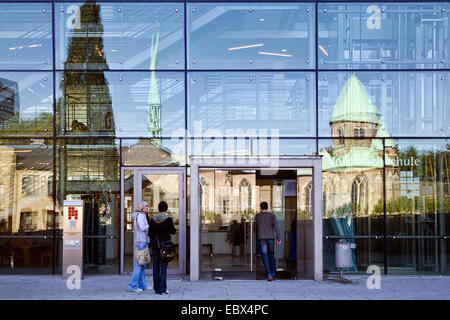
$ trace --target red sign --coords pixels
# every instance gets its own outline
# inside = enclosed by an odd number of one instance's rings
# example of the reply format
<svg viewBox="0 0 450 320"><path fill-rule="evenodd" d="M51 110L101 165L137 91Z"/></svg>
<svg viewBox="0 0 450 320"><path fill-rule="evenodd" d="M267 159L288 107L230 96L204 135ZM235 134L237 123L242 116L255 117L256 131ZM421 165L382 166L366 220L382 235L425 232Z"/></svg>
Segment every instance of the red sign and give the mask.
<svg viewBox="0 0 450 320"><path fill-rule="evenodd" d="M70 221L73 217L75 219L73 220L78 220L78 212L79 211L75 210L75 207L68 207L68 218Z"/></svg>

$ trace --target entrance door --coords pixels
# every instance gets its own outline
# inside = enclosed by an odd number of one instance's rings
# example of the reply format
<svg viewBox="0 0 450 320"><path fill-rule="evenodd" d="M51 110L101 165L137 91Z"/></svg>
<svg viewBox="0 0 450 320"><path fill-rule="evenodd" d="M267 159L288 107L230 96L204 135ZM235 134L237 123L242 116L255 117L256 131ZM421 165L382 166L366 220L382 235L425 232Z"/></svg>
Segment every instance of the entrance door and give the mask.
<svg viewBox="0 0 450 320"><path fill-rule="evenodd" d="M256 279L265 277L264 268L257 249L254 218L258 211L260 202L266 201L277 217L282 243L275 251L277 270L291 278L302 278L318 280L323 279L322 244L322 223L321 158L313 156L297 157L219 157L191 156L191 185L190 248L190 279L195 282L201 278L226 279Z"/></svg>
<svg viewBox="0 0 450 320"><path fill-rule="evenodd" d="M306 208L304 188L299 188L297 193L297 180L299 185L304 184L307 179L312 180L312 170L309 169L309 176L304 175L308 169L302 170L285 169L274 172L269 172L259 169L219 168L221 169L199 169L199 199L201 222L201 247L200 268L203 278L216 280L227 279L266 279L266 274L256 234L256 225L255 218L260 210L260 202L267 202L270 211L276 216L281 244L274 247L276 270L278 279L297 279L297 236L296 232L298 208Z"/></svg>
<svg viewBox="0 0 450 320"><path fill-rule="evenodd" d="M141 201L145 200L149 203L148 221L158 212L158 206L159 202L164 201L168 203L168 215L173 219L177 233L172 236L172 241L175 245L177 254L176 258L169 263L168 268L168 274L185 274L185 232L186 228L185 201L185 172L183 168L122 168L122 219L123 223L122 242L123 247L122 254L121 269L122 273L131 273L133 269L134 254L133 245L133 225L132 212L138 209ZM152 264L147 265L147 273L152 274Z"/></svg>

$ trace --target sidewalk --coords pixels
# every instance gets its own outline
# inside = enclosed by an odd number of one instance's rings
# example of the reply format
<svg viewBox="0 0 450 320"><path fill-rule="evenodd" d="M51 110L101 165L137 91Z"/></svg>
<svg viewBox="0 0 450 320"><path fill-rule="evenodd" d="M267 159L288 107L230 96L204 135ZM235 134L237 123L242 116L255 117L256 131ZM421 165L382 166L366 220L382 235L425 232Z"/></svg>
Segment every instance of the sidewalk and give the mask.
<svg viewBox="0 0 450 320"><path fill-rule="evenodd" d="M262 281L204 281L190 282L189 280L169 277L168 284L169 295L157 295L152 291L146 291L138 293L125 291L131 276L115 275L87 275L81 282L81 289L68 289L65 281L59 276L23 276L5 275L0 277L0 300L14 300L18 299L31 300L94 300L222 300L283 300L324 299L329 300L342 299L346 300L361 299L393 300L402 299L410 300L421 299L425 300L442 299L450 300L450 276L381 276L381 289L367 289L367 282L368 276L345 276L351 283L344 284L329 280L317 282L309 280L277 280L272 282ZM147 284L153 283L151 277L147 277Z"/></svg>

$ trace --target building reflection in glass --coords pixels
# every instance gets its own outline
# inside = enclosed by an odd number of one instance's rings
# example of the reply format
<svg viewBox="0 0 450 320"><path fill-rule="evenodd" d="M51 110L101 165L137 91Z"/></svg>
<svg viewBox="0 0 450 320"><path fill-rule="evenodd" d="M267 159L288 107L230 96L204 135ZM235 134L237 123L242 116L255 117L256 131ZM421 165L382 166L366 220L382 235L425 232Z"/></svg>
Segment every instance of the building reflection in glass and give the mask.
<svg viewBox="0 0 450 320"><path fill-rule="evenodd" d="M79 26L69 30L70 42L60 85L62 95L57 104L59 118L58 131L62 138L58 140L58 205L60 209L65 199L84 199L85 223L85 271L116 273L118 266L119 241L117 240L120 215L119 204L119 184L118 168L119 152L114 140L115 130L111 96L104 71L70 71L69 68L74 65L85 66L95 66L95 69L108 70L103 48L103 27L100 17L100 4L87 2L79 8L80 20ZM101 138L85 139L90 136L96 136Z"/></svg>

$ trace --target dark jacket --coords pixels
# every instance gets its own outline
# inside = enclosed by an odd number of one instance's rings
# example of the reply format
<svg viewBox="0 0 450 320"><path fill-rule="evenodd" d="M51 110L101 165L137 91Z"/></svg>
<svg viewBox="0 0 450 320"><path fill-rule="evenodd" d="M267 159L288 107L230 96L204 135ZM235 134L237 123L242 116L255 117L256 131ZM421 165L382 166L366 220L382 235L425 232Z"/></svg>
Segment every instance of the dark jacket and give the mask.
<svg viewBox="0 0 450 320"><path fill-rule="evenodd" d="M176 230L172 218L165 213L159 213L153 217L150 221L149 226L149 234L150 242L152 249L157 249L156 240L156 236L160 242L171 241L171 234L175 234Z"/></svg>

